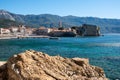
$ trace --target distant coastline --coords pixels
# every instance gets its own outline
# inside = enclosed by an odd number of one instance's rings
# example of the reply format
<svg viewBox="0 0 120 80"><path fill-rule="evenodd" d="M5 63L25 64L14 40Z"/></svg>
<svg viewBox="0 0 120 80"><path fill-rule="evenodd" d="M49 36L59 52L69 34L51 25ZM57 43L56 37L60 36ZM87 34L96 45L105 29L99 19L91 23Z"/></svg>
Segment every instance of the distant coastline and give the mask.
<svg viewBox="0 0 120 80"><path fill-rule="evenodd" d="M62 25L66 28L74 26L79 26L83 24L91 24L95 25L100 26L102 34L103 33L117 32L120 33L120 19L113 19L105 18L89 17L83 17L73 16L75 15L71 16L63 16L48 14L32 15L24 15L20 14L20 15L12 13L8 11L2 10L0 10L0 26L1 28L5 28L6 26L6 28L10 25L14 25L12 24L16 25L23 24L33 28L39 28L41 26L45 26L46 28L57 27L57 28L59 27L59 23L62 22ZM16 16L18 17L15 17Z"/></svg>
<svg viewBox="0 0 120 80"><path fill-rule="evenodd" d="M76 27L64 28L61 24L60 22L60 26L59 28L53 27L55 28L47 28L43 26L40 26L40 28L33 28L27 27L24 25L15 26L11 26L8 28L0 28L0 39L4 39L19 38L31 38L29 37L34 38L44 38L48 37L46 38L51 37L68 37L83 36L100 36L100 28L97 26L96 25L84 24L83 25L79 27Z"/></svg>

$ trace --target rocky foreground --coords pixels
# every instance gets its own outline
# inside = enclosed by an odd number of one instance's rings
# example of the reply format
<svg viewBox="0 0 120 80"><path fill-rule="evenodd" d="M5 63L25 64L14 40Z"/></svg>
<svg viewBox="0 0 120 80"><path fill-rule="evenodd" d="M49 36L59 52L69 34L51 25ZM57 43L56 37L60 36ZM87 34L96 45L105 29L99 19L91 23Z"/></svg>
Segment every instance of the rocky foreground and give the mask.
<svg viewBox="0 0 120 80"><path fill-rule="evenodd" d="M58 56L50 56L46 54L41 52L38 52L31 50L17 55L15 55L12 57L6 62L0 62L0 80L108 80L105 76L103 69L99 68L100 67L93 66L89 64L89 60L88 59L80 58L75 58L69 59L71 58L65 58Z"/></svg>

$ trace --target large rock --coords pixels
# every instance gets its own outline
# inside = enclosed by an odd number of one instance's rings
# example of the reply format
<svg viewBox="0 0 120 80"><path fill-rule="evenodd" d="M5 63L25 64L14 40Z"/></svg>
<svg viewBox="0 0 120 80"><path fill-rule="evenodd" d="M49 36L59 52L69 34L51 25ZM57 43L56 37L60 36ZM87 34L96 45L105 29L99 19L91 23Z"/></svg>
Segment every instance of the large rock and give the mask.
<svg viewBox="0 0 120 80"><path fill-rule="evenodd" d="M7 66L5 61L0 61L0 80L7 80Z"/></svg>
<svg viewBox="0 0 120 80"><path fill-rule="evenodd" d="M107 78L105 76L104 72L101 68L93 66L89 64L89 60L88 59L80 58L75 58L69 59L71 58L65 58L58 56L50 56L44 53L40 52L38 52L30 50L20 54L16 55L15 55L8 60L7 63L7 80L107 80Z"/></svg>

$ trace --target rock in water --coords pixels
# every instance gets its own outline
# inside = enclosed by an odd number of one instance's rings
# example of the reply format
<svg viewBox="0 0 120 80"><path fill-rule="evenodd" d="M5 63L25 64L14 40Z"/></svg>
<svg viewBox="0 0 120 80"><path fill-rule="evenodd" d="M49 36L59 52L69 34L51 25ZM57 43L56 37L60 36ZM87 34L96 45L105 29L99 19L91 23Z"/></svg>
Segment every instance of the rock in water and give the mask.
<svg viewBox="0 0 120 80"><path fill-rule="evenodd" d="M44 53L40 52L38 52L30 50L20 54L16 55L15 55L8 60L7 63L7 79L10 80L108 80L105 76L104 72L101 68L93 66L89 64L89 60L88 59L80 58L75 58L69 59L71 58L65 58L58 56L50 56Z"/></svg>

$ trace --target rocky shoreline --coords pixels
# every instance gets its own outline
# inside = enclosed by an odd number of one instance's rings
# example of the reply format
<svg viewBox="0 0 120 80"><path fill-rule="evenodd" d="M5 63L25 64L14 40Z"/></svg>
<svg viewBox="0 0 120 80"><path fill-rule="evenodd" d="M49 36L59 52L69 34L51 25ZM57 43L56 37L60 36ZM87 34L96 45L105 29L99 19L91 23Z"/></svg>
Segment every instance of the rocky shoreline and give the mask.
<svg viewBox="0 0 120 80"><path fill-rule="evenodd" d="M15 55L10 58L9 58L7 62L0 62L0 80L108 80L105 76L103 69L99 67L93 66L89 64L89 60L84 58L65 58L58 56L50 56L46 54L41 52L37 52L33 50L30 50L26 51L17 55Z"/></svg>

